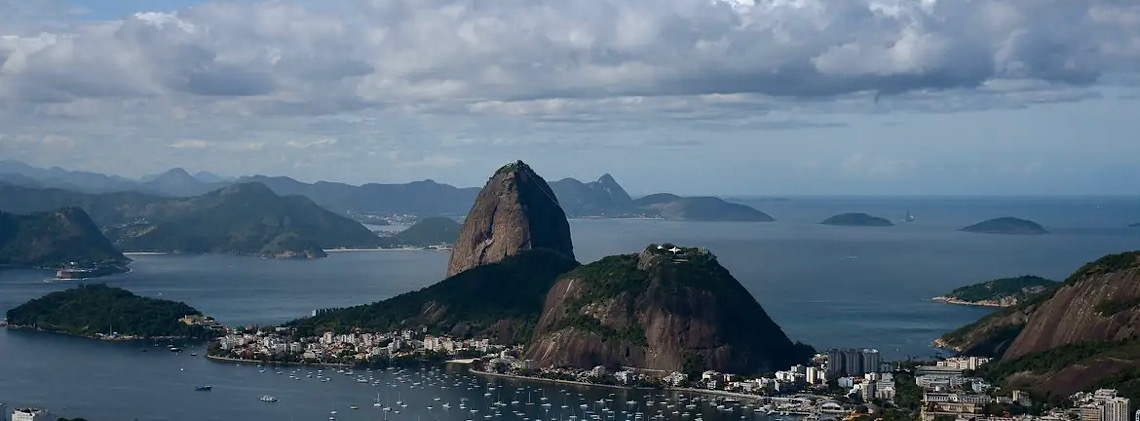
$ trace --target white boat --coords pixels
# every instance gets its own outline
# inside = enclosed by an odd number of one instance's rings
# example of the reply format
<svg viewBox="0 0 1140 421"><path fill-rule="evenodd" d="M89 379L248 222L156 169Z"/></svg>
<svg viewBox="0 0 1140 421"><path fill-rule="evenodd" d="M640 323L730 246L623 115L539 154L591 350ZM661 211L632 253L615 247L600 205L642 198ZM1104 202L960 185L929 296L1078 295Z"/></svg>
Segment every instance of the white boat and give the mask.
<svg viewBox="0 0 1140 421"><path fill-rule="evenodd" d="M277 398L273 396L269 395L264 395L259 399L263 402L271 403L273 402L277 402Z"/></svg>

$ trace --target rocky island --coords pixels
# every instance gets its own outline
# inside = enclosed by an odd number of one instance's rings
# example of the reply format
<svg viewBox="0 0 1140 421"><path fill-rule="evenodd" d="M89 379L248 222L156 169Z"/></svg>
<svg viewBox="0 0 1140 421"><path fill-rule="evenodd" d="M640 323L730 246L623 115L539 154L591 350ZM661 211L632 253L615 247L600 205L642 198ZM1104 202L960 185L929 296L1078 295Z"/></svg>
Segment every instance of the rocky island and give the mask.
<svg viewBox="0 0 1140 421"><path fill-rule="evenodd" d="M894 226L892 222L884 218L874 216L864 213L845 213L833 216L821 222L824 225L851 226L871 226L875 227Z"/></svg>
<svg viewBox="0 0 1140 421"><path fill-rule="evenodd" d="M381 248L421 248L454 245L458 237L461 225L452 218L444 217L429 217L421 220L406 229L388 237L381 237Z"/></svg>
<svg viewBox="0 0 1140 421"><path fill-rule="evenodd" d="M942 296L934 297L933 300L954 304L999 307L1007 307L1014 306L1059 285L1058 282L1035 276L1026 276L997 279L958 288Z"/></svg>
<svg viewBox="0 0 1140 421"><path fill-rule="evenodd" d="M1002 217L985 221L962 228L960 231L975 233L1018 235L1037 235L1046 234L1049 232L1040 225L1032 221L1011 217Z"/></svg>
<svg viewBox="0 0 1140 421"><path fill-rule="evenodd" d="M635 367L669 371L715 370L736 373L754 373L778 369L807 361L813 353L810 347L794 344L770 318L747 290L706 250L665 245L650 245L639 254L610 256L567 272L551 288L533 337L526 348L526 357L541 367L591 368L597 366L610 368Z"/></svg>
<svg viewBox="0 0 1140 421"><path fill-rule="evenodd" d="M101 232L88 215L79 207L66 207L59 210L22 215L0 212L0 265L21 266L83 271L94 276L125 271L130 259L126 258Z"/></svg>
<svg viewBox="0 0 1140 421"><path fill-rule="evenodd" d="M217 335L217 324L197 310L183 303L138 296L126 290L99 284L92 284L50 293L40 298L34 299L7 312L8 327L33 329L110 340L126 340L159 338L168 339L209 338Z"/></svg>

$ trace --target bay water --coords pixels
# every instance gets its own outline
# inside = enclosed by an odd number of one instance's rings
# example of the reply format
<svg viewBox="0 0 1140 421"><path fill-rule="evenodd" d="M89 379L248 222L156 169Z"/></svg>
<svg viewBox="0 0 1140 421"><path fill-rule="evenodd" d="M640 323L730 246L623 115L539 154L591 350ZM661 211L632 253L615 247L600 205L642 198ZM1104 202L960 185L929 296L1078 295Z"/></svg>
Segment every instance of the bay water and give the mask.
<svg viewBox="0 0 1140 421"><path fill-rule="evenodd" d="M929 299L956 287L994 278L1032 274L1061 280L1084 263L1109 253L1140 249L1140 230L1126 226L1140 221L1140 198L1109 197L1035 198L820 198L737 198L779 219L768 223L702 222L651 220L571 220L576 257L584 263L615 253L636 253L649 244L666 242L709 248L791 338L824 349L831 347L875 347L888 358L929 357L937 352L928 344L942 333L979 318L993 309L940 304ZM487 379L463 374L461 370L369 373L379 385L363 384L346 375L324 383L306 376L312 369L270 369L211 362L188 353L205 351L200 345L178 355L144 344L111 343L28 331L0 331L0 403L46 407L58 414L100 420L327 419L330 410L338 410L337 419L475 419L487 415L490 401L506 397L486 397L487 387L556 397L552 412L545 413L535 404L525 418L567 418L580 402L640 400L644 393ZM430 285L443 277L449 255L438 251L342 251L316 261L285 261L233 256L134 255L133 272L97 280L144 295L183 301L229 325L276 324L307 315L314 309L364 304ZM44 294L73 286L71 282L52 281L49 270L0 269L0 312ZM1042 223L1051 233L1035 237L974 234L956 231L965 225L1000 216L1016 216ZM818 221L842 212L866 212L897 221L895 227L839 227L818 225ZM410 405L399 415L372 407L377 393L387 400L393 391ZM456 410L463 397L483 413ZM742 414L713 412L704 419L737 418ZM193 392L194 385L214 385L213 392ZM280 398L272 405L257 399L266 394ZM907 210L917 217L914 222L900 222ZM502 418L520 420L509 407ZM451 402L450 412L440 411L442 402Z"/></svg>

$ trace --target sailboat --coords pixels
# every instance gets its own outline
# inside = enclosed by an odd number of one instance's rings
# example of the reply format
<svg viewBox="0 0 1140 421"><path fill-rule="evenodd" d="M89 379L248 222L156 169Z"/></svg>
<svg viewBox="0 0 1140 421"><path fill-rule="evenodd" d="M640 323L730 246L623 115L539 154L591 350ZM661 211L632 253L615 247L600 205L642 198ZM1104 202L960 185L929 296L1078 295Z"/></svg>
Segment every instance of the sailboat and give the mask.
<svg viewBox="0 0 1140 421"><path fill-rule="evenodd" d="M382 407L383 405L381 401L380 393L379 395L378 393L374 404L372 405L375 407Z"/></svg>
<svg viewBox="0 0 1140 421"><path fill-rule="evenodd" d="M905 218L904 216L904 221L907 222L912 222L916 219L915 218L908 209Z"/></svg>

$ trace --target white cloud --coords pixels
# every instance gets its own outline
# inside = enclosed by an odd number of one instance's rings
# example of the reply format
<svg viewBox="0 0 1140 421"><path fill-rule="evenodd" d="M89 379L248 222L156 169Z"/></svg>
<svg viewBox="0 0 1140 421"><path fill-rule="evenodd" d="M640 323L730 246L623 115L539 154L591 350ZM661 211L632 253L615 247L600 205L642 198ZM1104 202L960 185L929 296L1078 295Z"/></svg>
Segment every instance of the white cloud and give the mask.
<svg viewBox="0 0 1140 421"><path fill-rule="evenodd" d="M849 174L882 177L892 177L914 169L919 165L915 160L886 157L872 156L859 152L850 155L841 162L841 168Z"/></svg>
<svg viewBox="0 0 1140 421"><path fill-rule="evenodd" d="M758 93L767 95L817 97L864 91L899 92L918 89L972 88L997 78L1086 83L1109 71L1136 71L1140 58L1140 4L1109 0L1074 2L1063 0L949 1L817 0L787 1L629 0L617 3L601 0L566 2L503 1L477 4L469 0L379 0L319 9L291 3L209 3L178 11L137 13L117 21L81 22L55 31L11 33L0 40L0 97L8 101L69 102L83 98L170 97L246 98L245 105L263 114L298 107L317 113L422 102L478 103L524 99Z"/></svg>
<svg viewBox="0 0 1140 421"><path fill-rule="evenodd" d="M583 148L635 148L646 161L660 162L659 151L699 154L733 137L809 153L819 152L781 139L819 128L858 130L859 117L888 113L957 113L1103 99L1100 90L1140 81L1140 2L1118 0L579 0L351 0L347 2L206 2L177 10L142 10L109 21L83 16L60 1L31 2L0 0L0 133L5 153L15 159L67 162L112 162L131 152L148 158L131 171L160 172L163 166L199 166L222 173L287 173L301 167L309 178L327 177L413 176L415 168L449 169L456 179L509 160L523 149L567 163ZM832 171L885 175L912 171L918 163L936 161L919 153L893 157L872 145L875 135L863 133L861 142L842 151L864 151L864 156L816 156ZM46 139L46 135L72 139L69 149L13 143L12 139ZM849 134L823 129L814 142ZM1128 98L1128 92L1113 92L1113 98ZM928 137L914 134L916 144Z"/></svg>

